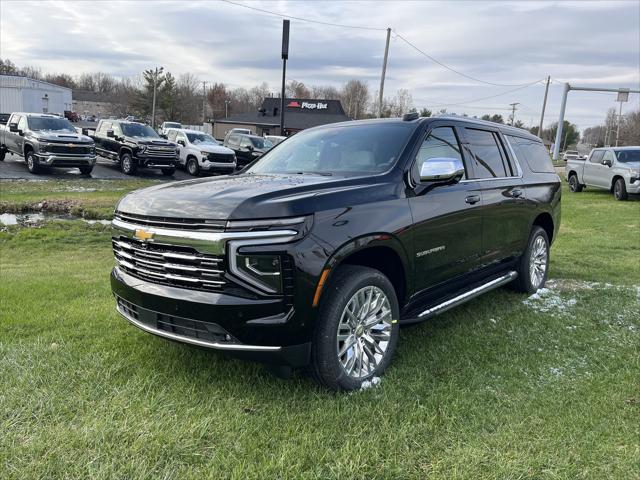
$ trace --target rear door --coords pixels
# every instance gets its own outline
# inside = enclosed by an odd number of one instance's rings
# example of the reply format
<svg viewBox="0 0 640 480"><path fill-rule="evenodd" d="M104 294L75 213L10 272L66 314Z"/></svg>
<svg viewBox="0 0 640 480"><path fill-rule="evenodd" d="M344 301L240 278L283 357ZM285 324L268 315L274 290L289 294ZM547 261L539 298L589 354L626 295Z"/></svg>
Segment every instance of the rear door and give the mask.
<svg viewBox="0 0 640 480"><path fill-rule="evenodd" d="M530 215L526 200L521 170L506 146L506 141L497 128L471 125L464 128L465 150L471 160L472 177L466 181L479 190L482 196L482 218L483 226L481 260L482 265L491 265L522 254L528 234Z"/></svg>
<svg viewBox="0 0 640 480"><path fill-rule="evenodd" d="M414 261L416 293L437 285L470 272L478 268L482 237L481 196L476 183L461 182L451 185L442 185L436 186L420 183L419 174L422 164L436 158L454 158L462 160L466 165L467 161L463 154L457 128L452 123L442 122L433 122L425 135L419 150L409 172L415 195L409 197L409 204L413 218L414 240Z"/></svg>

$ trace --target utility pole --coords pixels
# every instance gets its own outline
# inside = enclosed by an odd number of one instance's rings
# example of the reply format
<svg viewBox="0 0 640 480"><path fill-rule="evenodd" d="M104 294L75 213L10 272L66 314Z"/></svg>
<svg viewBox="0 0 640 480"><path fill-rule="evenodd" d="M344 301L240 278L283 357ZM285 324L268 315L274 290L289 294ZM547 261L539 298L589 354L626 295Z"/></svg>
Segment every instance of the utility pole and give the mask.
<svg viewBox="0 0 640 480"><path fill-rule="evenodd" d="M228 116L228 105L232 102L229 100L225 100L225 118L229 117Z"/></svg>
<svg viewBox="0 0 640 480"><path fill-rule="evenodd" d="M152 112L152 118L151 127L155 129L155 121L156 99L156 93L158 82L158 77L163 71L163 66L159 67L156 67L153 72L153 89Z"/></svg>
<svg viewBox="0 0 640 480"><path fill-rule="evenodd" d="M202 122L204 126L206 119L206 81L204 81L202 82L203 86L203 115Z"/></svg>
<svg viewBox="0 0 640 480"><path fill-rule="evenodd" d="M382 117L383 99L384 83L385 79L388 56L390 42L391 28L387 28L386 43L383 62L382 72L379 93L378 119Z"/></svg>
<svg viewBox="0 0 640 480"><path fill-rule="evenodd" d="M281 94L280 111L280 135L284 137L285 117L285 91L286 69L286 64L288 57L289 40L290 22L289 20L283 20L282 46L281 55L283 61L282 82Z"/></svg>
<svg viewBox="0 0 640 480"><path fill-rule="evenodd" d="M547 79L544 97L543 102L541 115L538 134L539 137L542 138L543 126L545 112L547 100L548 92L550 81L550 76L548 76Z"/></svg>
<svg viewBox="0 0 640 480"><path fill-rule="evenodd" d="M509 104L512 108L511 122L511 126L515 125L514 124L515 116L516 106L519 105L519 102L517 102Z"/></svg>

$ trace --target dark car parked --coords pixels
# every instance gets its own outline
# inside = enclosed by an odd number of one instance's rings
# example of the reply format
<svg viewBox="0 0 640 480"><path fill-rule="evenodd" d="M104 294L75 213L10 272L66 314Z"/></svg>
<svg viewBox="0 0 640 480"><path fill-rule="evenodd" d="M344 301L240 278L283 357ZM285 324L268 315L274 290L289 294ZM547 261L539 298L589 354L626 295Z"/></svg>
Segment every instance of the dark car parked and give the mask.
<svg viewBox="0 0 640 480"><path fill-rule="evenodd" d="M242 168L260 157L273 147L273 144L269 141L262 137L251 135L233 133L225 139L223 145L226 147L231 149L235 152L237 161L237 166Z"/></svg>
<svg viewBox="0 0 640 480"><path fill-rule="evenodd" d="M117 205L113 225L113 246L117 264L110 277L118 311L130 322L145 331L169 339L223 351L289 368L306 366L317 381L331 389L350 390L383 373L395 352L399 325L422 321L511 281L518 291L532 293L543 287L547 277L551 242L556 238L560 221L561 184L540 139L521 129L458 117L422 118L410 114L403 119L361 121L328 125L302 131L265 155L242 174L155 186L126 195Z"/></svg>
<svg viewBox="0 0 640 480"><path fill-rule="evenodd" d="M163 175L169 176L174 174L179 161L177 145L162 138L150 126L140 123L128 121L126 120L100 120L92 138L95 140L97 154L118 163L124 174L134 175L138 168L144 168L161 169Z"/></svg>

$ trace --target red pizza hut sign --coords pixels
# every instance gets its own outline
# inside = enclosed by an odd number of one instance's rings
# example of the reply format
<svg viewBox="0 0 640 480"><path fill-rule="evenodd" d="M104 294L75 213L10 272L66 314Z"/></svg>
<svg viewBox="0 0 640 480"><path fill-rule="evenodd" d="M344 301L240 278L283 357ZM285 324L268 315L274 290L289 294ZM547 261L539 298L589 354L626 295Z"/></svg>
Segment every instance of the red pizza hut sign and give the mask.
<svg viewBox="0 0 640 480"><path fill-rule="evenodd" d="M323 110L328 108L328 104L320 102L304 102L292 101L287 104L287 108L297 108L315 110Z"/></svg>

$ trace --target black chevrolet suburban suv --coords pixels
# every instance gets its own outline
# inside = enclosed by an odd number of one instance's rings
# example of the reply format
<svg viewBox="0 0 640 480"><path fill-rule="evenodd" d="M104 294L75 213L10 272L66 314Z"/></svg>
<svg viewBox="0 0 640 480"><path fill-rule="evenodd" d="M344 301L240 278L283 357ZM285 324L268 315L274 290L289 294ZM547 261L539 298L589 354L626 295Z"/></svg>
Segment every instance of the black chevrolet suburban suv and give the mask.
<svg viewBox="0 0 640 480"><path fill-rule="evenodd" d="M118 163L123 173L131 175L135 174L138 168L161 169L163 175L170 176L174 174L179 161L177 145L160 137L157 132L147 125L130 121L109 119L100 121L92 137L95 142L97 154Z"/></svg>
<svg viewBox="0 0 640 480"><path fill-rule="evenodd" d="M417 114L398 119L359 121L328 125L306 130L275 147L241 174L154 186L128 194L116 205L112 239L117 266L112 270L111 283L118 311L131 323L147 332L176 341L220 350L287 368L306 366L316 381L334 390L351 390L385 371L396 349L399 326L425 320L499 286L512 283L518 291L532 293L543 287L548 274L550 246L557 234L560 221L561 182L540 139L521 129L458 117L417 118Z"/></svg>

